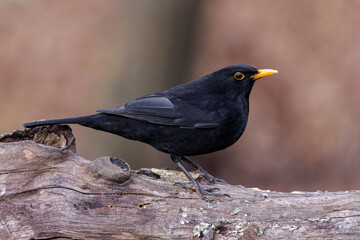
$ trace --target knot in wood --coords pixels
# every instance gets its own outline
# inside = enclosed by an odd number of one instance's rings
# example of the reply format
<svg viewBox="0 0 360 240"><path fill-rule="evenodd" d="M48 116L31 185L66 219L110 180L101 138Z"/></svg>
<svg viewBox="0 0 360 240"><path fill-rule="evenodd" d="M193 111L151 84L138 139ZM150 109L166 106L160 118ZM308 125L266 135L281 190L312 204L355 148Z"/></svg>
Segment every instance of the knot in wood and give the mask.
<svg viewBox="0 0 360 240"><path fill-rule="evenodd" d="M121 183L125 182L129 179L131 175L131 171L129 166L126 162L121 159L114 157L106 156L104 156L97 159L92 163L88 166L89 171L104 179L114 182Z"/></svg>

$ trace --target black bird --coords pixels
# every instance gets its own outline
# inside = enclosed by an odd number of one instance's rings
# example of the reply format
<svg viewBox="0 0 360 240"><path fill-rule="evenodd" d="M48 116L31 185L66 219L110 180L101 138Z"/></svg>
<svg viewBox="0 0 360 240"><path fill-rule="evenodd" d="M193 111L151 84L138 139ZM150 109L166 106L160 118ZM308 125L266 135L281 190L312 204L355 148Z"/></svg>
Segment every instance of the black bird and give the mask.
<svg viewBox="0 0 360 240"><path fill-rule="evenodd" d="M260 70L247 65L231 65L195 80L175 87L168 90L162 91L141 97L122 106L114 109L98 110L99 114L78 117L38 121L23 124L28 128L43 125L66 124L78 124L95 129L112 133L130 139L144 142L163 152L170 154L173 161L177 164L187 177L194 185L199 195L206 201L211 201L203 194L219 196L230 196L226 194L215 193L210 189L205 189L200 186L184 167L181 161L186 162L203 173L208 181L225 181L210 175L196 163L185 157L209 153L223 149L235 143L240 137L244 131L248 120L249 104L249 96L256 79L276 73L276 70L266 69Z"/></svg>

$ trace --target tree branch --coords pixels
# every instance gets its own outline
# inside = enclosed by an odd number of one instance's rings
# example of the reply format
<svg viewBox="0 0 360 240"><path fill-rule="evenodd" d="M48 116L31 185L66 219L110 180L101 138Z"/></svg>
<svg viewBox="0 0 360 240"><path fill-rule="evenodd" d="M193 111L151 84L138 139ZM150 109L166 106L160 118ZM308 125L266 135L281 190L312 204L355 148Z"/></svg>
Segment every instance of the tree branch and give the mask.
<svg viewBox="0 0 360 240"><path fill-rule="evenodd" d="M264 191L223 184L217 184L206 187L219 187L222 192L231 194L232 200L225 197L217 198L211 205L202 200L193 189L174 186L175 182L189 183L182 172L157 169L144 169L137 171L131 171L127 163L115 157L102 157L92 162L76 154L75 140L68 126L51 126L5 134L0 137L0 239L192 239L256 239L360 239L360 191L330 192L310 192L284 193ZM207 184L198 172L193 172L193 177L200 181L203 186Z"/></svg>

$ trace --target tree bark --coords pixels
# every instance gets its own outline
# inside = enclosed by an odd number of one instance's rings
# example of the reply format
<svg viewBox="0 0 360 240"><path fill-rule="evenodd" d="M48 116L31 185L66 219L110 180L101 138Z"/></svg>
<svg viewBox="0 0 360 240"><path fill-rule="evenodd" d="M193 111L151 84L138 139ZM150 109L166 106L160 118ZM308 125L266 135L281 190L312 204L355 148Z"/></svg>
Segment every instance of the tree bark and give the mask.
<svg viewBox="0 0 360 240"><path fill-rule="evenodd" d="M174 186L175 181L189 184L182 172L158 169L144 169L133 172L125 161L114 157L102 157L93 161L85 159L77 154L75 148L75 140L68 126L52 126L20 131L0 136L0 239L192 239L360 239L360 191L328 192L301 192L285 193L265 191L218 183L211 185L206 182L197 171L192 173L203 186L220 188L222 192L230 194L231 198L217 197L209 204L201 199L193 188Z"/></svg>

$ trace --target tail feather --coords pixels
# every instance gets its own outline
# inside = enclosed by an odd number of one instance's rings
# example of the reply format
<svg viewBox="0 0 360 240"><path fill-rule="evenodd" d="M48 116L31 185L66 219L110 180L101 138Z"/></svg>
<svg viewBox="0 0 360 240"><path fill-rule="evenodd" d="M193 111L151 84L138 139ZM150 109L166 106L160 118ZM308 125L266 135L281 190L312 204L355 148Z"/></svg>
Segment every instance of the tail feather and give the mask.
<svg viewBox="0 0 360 240"><path fill-rule="evenodd" d="M69 124L85 124L89 121L89 117L91 116L84 116L80 117L64 118L58 119L44 120L31 122L23 124L24 127L28 128L37 127L35 126L50 125Z"/></svg>

